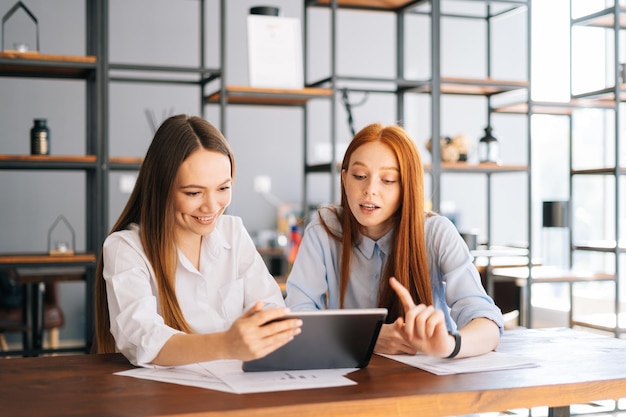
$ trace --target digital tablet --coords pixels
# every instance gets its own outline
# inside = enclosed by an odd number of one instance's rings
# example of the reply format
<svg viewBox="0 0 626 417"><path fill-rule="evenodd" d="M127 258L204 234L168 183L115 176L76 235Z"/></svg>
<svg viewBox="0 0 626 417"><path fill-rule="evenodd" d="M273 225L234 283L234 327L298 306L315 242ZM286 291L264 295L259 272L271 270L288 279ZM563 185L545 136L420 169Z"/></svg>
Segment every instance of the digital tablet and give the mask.
<svg viewBox="0 0 626 417"><path fill-rule="evenodd" d="M382 325L387 315L387 308L375 308L373 309L338 309L292 312L286 317L290 318L297 317L303 321L302 332L295 336L293 340L265 357L249 361L244 361L242 367L243 371L273 371L319 369L352 368L362 368L368 365Z"/></svg>

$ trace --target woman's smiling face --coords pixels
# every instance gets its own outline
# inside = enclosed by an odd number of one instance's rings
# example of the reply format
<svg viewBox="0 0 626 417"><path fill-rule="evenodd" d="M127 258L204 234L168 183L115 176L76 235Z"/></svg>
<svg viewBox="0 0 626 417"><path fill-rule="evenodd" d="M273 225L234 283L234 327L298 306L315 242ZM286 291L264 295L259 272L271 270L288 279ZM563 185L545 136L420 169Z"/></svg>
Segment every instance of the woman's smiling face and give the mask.
<svg viewBox="0 0 626 417"><path fill-rule="evenodd" d="M230 158L219 152L201 149L192 154L182 163L177 172L174 191L175 228L176 240L180 243L183 239L194 238L210 233L215 229L218 218L225 210L230 203L232 194L231 189L232 183Z"/></svg>
<svg viewBox="0 0 626 417"><path fill-rule="evenodd" d="M398 161L390 148L386 145L379 142L372 142L363 145L356 149L351 156L347 169L342 171L342 179L349 207L358 222L362 227L361 232L374 240L378 240L393 227L392 217L396 212L400 205L401 185Z"/></svg>

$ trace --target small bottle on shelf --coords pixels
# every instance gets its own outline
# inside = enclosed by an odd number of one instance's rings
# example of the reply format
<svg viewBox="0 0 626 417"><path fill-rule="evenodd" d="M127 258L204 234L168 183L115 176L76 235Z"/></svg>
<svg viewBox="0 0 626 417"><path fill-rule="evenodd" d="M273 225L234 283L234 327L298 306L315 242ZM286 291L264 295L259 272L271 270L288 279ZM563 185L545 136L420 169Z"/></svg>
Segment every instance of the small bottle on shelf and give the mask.
<svg viewBox="0 0 626 417"><path fill-rule="evenodd" d="M50 132L47 126L47 119L39 118L41 119L34 119L34 125L31 129L30 133L31 147L31 155L49 155L50 151Z"/></svg>

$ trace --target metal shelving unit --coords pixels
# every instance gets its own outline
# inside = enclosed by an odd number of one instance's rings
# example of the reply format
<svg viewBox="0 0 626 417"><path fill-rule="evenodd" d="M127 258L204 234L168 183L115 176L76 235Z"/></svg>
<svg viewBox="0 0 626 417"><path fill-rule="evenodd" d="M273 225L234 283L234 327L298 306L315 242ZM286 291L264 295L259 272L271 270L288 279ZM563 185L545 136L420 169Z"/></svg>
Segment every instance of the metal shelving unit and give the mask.
<svg viewBox="0 0 626 417"><path fill-rule="evenodd" d="M307 106L313 100L327 100L333 95L333 91L327 88L305 87L301 89L262 88L247 86L223 84L221 89L210 93L205 96L204 105L210 105L219 104L221 109L222 118L224 118L228 108L232 106L263 106L267 108L298 108L302 110L304 114L304 119L301 134L305 144L307 140ZM226 132L227 126L222 124L222 132Z"/></svg>
<svg viewBox="0 0 626 417"><path fill-rule="evenodd" d="M138 64L117 62L109 62L109 41L108 37L109 25L109 0L100 0L102 11L102 25L107 36L103 36L102 45L105 66L104 75L104 89L102 101L102 115L105 122L105 144L109 144L108 131L108 125L109 87L111 83L145 84L160 85L186 85L198 87L199 107L201 115L204 116L205 89L208 84L219 79L224 85L224 67L207 67L205 54L206 34L206 23L204 17L206 13L206 0L198 0L199 31L198 35L199 53L199 66L189 66ZM137 170L141 163L141 158L122 155L110 155L108 146L104 146L103 152L107 170ZM225 14L226 0L219 0L218 5L220 16L220 39L225 39ZM218 53L220 57L220 62L225 63L224 41L221 41ZM223 116L220 124L224 124Z"/></svg>
<svg viewBox="0 0 626 417"><path fill-rule="evenodd" d="M454 2L421 0L376 1L372 0L305 0L305 34L307 25L307 7L329 8L330 12L330 74L325 78L310 84L329 88L336 93L359 83L368 84L370 88L357 87L352 91L361 91L393 94L396 98L398 121L408 117L404 99L407 94L429 94L432 114L430 129L431 137L441 137L442 128L441 115L442 97L448 95L473 96L485 97L487 104L487 124L491 124L491 119L502 113L515 113L526 117L528 130L527 149L530 160L531 150L531 116L534 111L534 104L530 100L530 78L531 12L530 1L520 0L486 1L459 1L455 3L484 5L483 15L465 13L462 9L458 12L444 11L442 5ZM380 78L349 76L337 73L337 51L338 13L342 10L360 10L370 12L390 13L395 16L396 30L395 34L397 55L395 78ZM525 190L520 190L520 204L528 205L527 234L521 240L532 242L532 216L531 163L511 165L452 163L441 162L439 141L433 141L431 152L432 160L425 168L430 177L432 206L438 212L441 208L442 177L448 174L460 173L485 177L486 183L486 231L488 246L492 244L492 183L494 175L523 174L528 182ZM442 49L441 32L442 21L448 18L472 19L481 21L485 24L486 72L484 78L449 77L441 71L441 53ZM526 23L528 51L524 51L526 59L526 77L522 80L497 79L492 77L492 52L491 48L492 22L521 10L526 16ZM430 76L422 79L409 79L405 77L405 51L407 17L414 14L426 16L430 24ZM315 166L308 165L305 145L305 167L304 206L307 203L306 175L324 173L330 175L331 189L329 201L335 201L338 194L337 189L338 161L333 160L326 164ZM511 92L518 92L527 99L506 110L493 104L499 96ZM332 155L335 155L336 139L336 116L337 106L334 99L331 107L330 124L332 143ZM531 322L531 308L527 308L526 322ZM530 300L530 285L525 287L526 299ZM532 254L529 242L527 250ZM530 266L532 255L528 255ZM489 281L486 287L491 288Z"/></svg>
<svg viewBox="0 0 626 417"><path fill-rule="evenodd" d="M101 243L102 232L99 227L102 203L102 183L103 171L100 164L101 120L98 114L102 79L100 46L101 32L98 3L85 1L86 27L90 28L86 34L86 56L55 55L32 52L19 53L12 51L0 52L0 77L59 80L73 80L86 84L86 110L85 155L80 156L58 155L0 155L0 171L39 171L42 175L51 171L64 171L83 172L86 178L85 225L85 250L70 256L53 256L37 253L0 253L0 266L6 268L42 268L63 269L69 267L83 267L86 291L85 297L87 308L86 316L85 345L81 347L59 349L59 351L90 351L93 334L93 311L89 306L93 305L93 294L96 259ZM34 346L34 350L25 354L36 355L45 351L39 346Z"/></svg>
<svg viewBox="0 0 626 417"><path fill-rule="evenodd" d="M575 31L589 29L603 29L606 35L607 73L606 87L585 91L574 91L573 82L576 75L572 68L572 81L571 94L573 100L587 100L597 107L606 110L611 116L613 125L608 128L613 131L603 139L599 134L593 140L599 144L613 150L613 155L608 155L604 161L595 162L595 166L581 166L580 161L575 159L574 152L575 141L571 140L570 199L573 204L573 213L577 208L577 204L585 200L585 196L580 194L575 182L582 178L599 183L606 191L605 199L609 206L605 206L603 215L608 217L602 239L591 241L580 241L575 237L571 243L572 258L579 254L598 255L603 257L606 270L614 284L613 313L574 315L572 322L573 325L611 332L618 338L626 332L626 313L622 305L621 288L624 277L624 262L626 262L626 237L623 231L622 218L626 193L626 169L620 155L624 148L623 129L623 106L626 89L623 79L620 83L619 66L626 57L624 50L623 36L626 32L626 8L615 1L611 6L583 15L575 16L573 11L575 0L570 0L570 31L572 42L571 49L573 54L577 47L575 43ZM570 229L574 237L580 225L576 222L571 222ZM614 198L613 207L609 205Z"/></svg>

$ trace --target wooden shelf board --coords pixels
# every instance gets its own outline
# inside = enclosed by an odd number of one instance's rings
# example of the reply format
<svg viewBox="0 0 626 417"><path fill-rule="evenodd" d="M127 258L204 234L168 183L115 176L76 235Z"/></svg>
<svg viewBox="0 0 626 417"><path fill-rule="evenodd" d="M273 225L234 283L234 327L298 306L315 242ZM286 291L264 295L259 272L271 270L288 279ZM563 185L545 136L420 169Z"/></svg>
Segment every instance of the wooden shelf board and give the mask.
<svg viewBox="0 0 626 417"><path fill-rule="evenodd" d="M88 163L93 163L97 161L96 155L67 156L59 155L12 155L2 154L0 157L0 162L4 161L23 162L64 162L73 163L77 162Z"/></svg>
<svg viewBox="0 0 626 417"><path fill-rule="evenodd" d="M62 55L42 54L34 51L22 52L9 50L5 50L0 53L0 58L37 60L44 61L75 62L73 63L96 63L96 56L82 56Z"/></svg>
<svg viewBox="0 0 626 417"><path fill-rule="evenodd" d="M621 313L618 315L610 313L597 313L595 314L583 315L575 317L571 324L610 332L614 332L617 325L622 332L626 332L626 313Z"/></svg>
<svg viewBox="0 0 626 417"><path fill-rule="evenodd" d="M121 164L127 164L131 165L142 164L143 160L143 157L123 157L119 156L121 157L110 157L109 160L110 163Z"/></svg>
<svg viewBox="0 0 626 417"><path fill-rule="evenodd" d="M563 115L570 115L574 113L574 111L582 109L615 109L615 101L605 100L571 100L573 101L563 103L553 102L537 102L533 103L532 110L532 114ZM528 114L528 103L515 103L507 105L499 106L493 109L494 112L499 113Z"/></svg>
<svg viewBox="0 0 626 417"><path fill-rule="evenodd" d="M463 173L494 173L517 172L524 172L528 170L527 165L501 165L489 163L475 164L471 164L463 162L459 162L453 163L445 162L441 164L442 172L456 173L454 172ZM432 164L425 164L424 169L428 172L432 170Z"/></svg>
<svg viewBox="0 0 626 417"><path fill-rule="evenodd" d="M34 253L32 254L0 254L0 265L21 264L23 265L28 264L59 264L82 263L96 263L96 255L92 253L75 253L74 255L60 256L51 256L46 253Z"/></svg>
<svg viewBox="0 0 626 417"><path fill-rule="evenodd" d="M447 94L474 95L490 95L528 88L529 83L525 81L509 80L500 80L488 78L483 79L467 78L441 77L440 93ZM428 84L421 87L417 87L414 91L427 93L432 92L432 85Z"/></svg>
<svg viewBox="0 0 626 417"><path fill-rule="evenodd" d="M96 56L78 56L58 55L42 54L35 52L25 52L9 51L5 50L0 53L0 72L24 75L78 76L82 76L96 64ZM88 64L87 66L76 64Z"/></svg>
<svg viewBox="0 0 626 417"><path fill-rule="evenodd" d="M226 86L227 103L246 104L303 105L310 99L331 96L333 91L327 88L280 89L260 88L245 86ZM520 81L485 79L457 78L448 77L441 80L441 92L445 94L488 95L521 89L529 87L526 81ZM220 101L221 92L217 91L204 98L207 103L216 103ZM430 93L433 87L429 84L414 88L415 92Z"/></svg>
<svg viewBox="0 0 626 417"><path fill-rule="evenodd" d="M227 101L230 103L241 104L262 104L285 105L302 105L314 98L327 97L332 95L332 89L318 88L288 89L266 88L261 88L246 86L226 86ZM221 92L217 91L206 97L206 102L211 103L218 103L221 98Z"/></svg>
<svg viewBox="0 0 626 417"><path fill-rule="evenodd" d="M615 86L609 86L601 89L584 92L575 93L573 96L575 99L586 100L590 100L594 102L604 102L608 104L618 102L626 102L626 84L620 84L618 91L616 96ZM611 105L607 105L606 109L611 109Z"/></svg>
<svg viewBox="0 0 626 417"><path fill-rule="evenodd" d="M411 3L414 3L414 0L338 0L337 3L339 7L361 7L365 8L386 9L391 10L401 8L406 6ZM330 5L330 0L316 0L314 4Z"/></svg>
<svg viewBox="0 0 626 417"><path fill-rule="evenodd" d="M615 16L611 9L606 9L600 12L594 14L587 18L583 17L584 18L576 19L582 21L578 25L584 26L588 26L608 28L613 28L615 21ZM626 7L620 7L619 20L619 27L622 29L626 28Z"/></svg>

